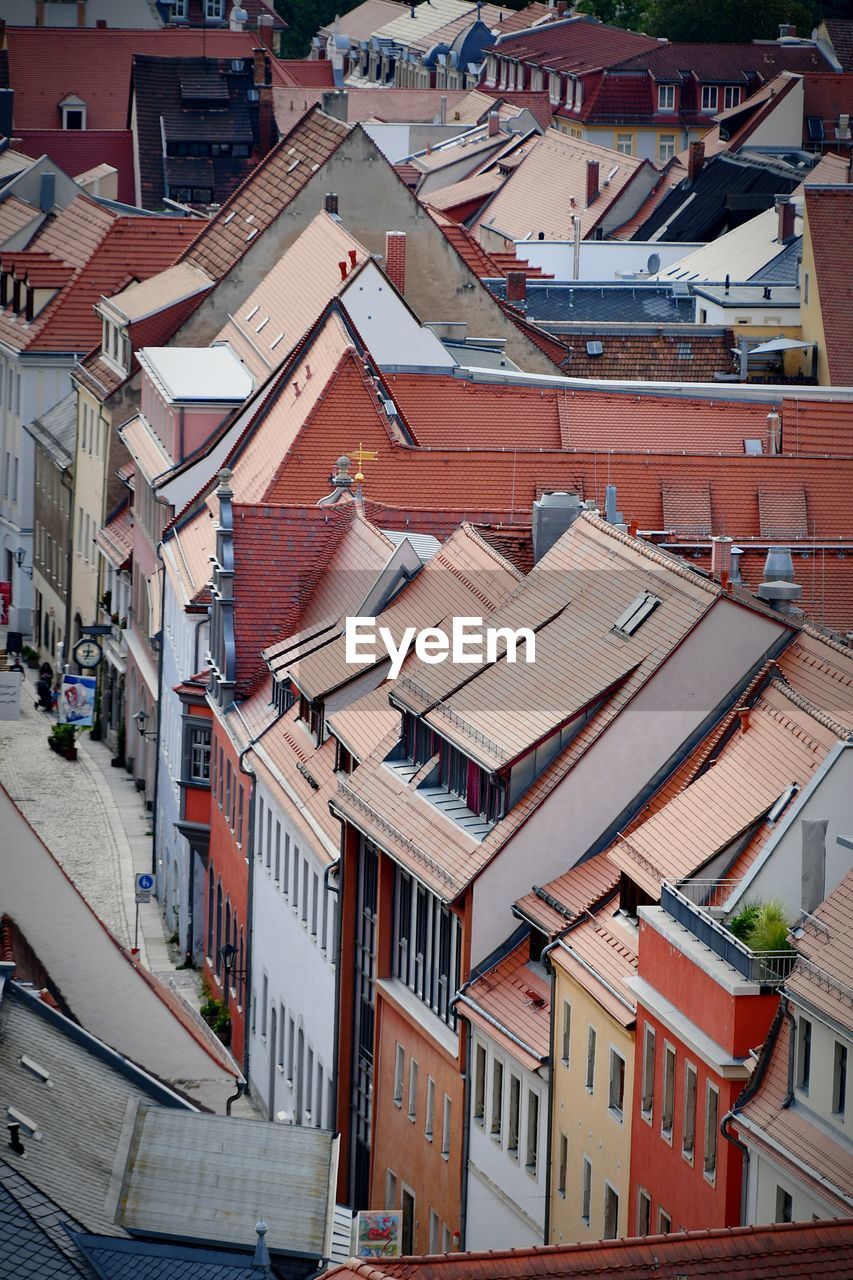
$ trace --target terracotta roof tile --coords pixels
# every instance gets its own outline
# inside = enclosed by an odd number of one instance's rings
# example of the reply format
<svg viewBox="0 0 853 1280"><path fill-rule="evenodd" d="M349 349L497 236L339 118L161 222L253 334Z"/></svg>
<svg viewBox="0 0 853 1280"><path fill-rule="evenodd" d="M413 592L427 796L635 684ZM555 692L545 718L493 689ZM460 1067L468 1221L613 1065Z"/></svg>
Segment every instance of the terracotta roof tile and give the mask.
<svg viewBox="0 0 853 1280"><path fill-rule="evenodd" d="M751 75L767 81L784 70L800 73L829 70L829 65L823 52L814 44L788 45L765 41L746 43L654 41L643 50L619 63L619 70L645 70L654 81L681 82L693 77L698 83L731 83L748 80Z"/></svg>
<svg viewBox="0 0 853 1280"><path fill-rule="evenodd" d="M497 1040L505 1052L531 1070L536 1070L548 1060L550 1049L550 985L540 970L529 964L529 943L526 938L491 968L478 976L466 989L457 1006L459 1014L478 1026L485 1034Z"/></svg>
<svg viewBox="0 0 853 1280"><path fill-rule="evenodd" d="M771 540L780 540L802 539L808 537L809 529L805 490L802 485L794 485L787 489L770 491L759 488L758 494L760 535Z"/></svg>
<svg viewBox="0 0 853 1280"><path fill-rule="evenodd" d="M43 218L40 210L13 195L0 202L0 249L9 240L29 227L35 228Z"/></svg>
<svg viewBox="0 0 853 1280"><path fill-rule="evenodd" d="M215 280L221 279L241 259L256 236L266 230L310 180L316 171L335 152L349 132L348 126L312 108L256 167L209 224L204 226L194 242L184 254L182 259L203 268Z"/></svg>
<svg viewBox="0 0 853 1280"><path fill-rule="evenodd" d="M133 547L133 516L129 503L125 503L115 515L96 533L96 542L116 569L126 569L130 563Z"/></svg>
<svg viewBox="0 0 853 1280"><path fill-rule="evenodd" d="M599 907L593 916L587 915L561 934L557 945L551 954L554 964L564 969L606 1009L614 1019L627 1027L634 1023L636 1015L636 999L626 981L636 975L638 966L636 930L619 913L619 901L615 898L611 903Z"/></svg>
<svg viewBox="0 0 853 1280"><path fill-rule="evenodd" d="M277 60L278 78L286 84L303 87L333 88L335 84L332 63L327 60L292 59L286 60Z"/></svg>
<svg viewBox="0 0 853 1280"><path fill-rule="evenodd" d="M853 70L853 20L838 18L825 19L825 26L833 47L840 63L845 70Z"/></svg>
<svg viewBox="0 0 853 1280"><path fill-rule="evenodd" d="M650 37L599 23L588 18L584 15L522 32L501 41L497 51L503 55L534 65L541 65L557 71L581 72L615 64L634 54L655 48L658 43Z"/></svg>
<svg viewBox="0 0 853 1280"><path fill-rule="evenodd" d="M663 528L670 529L680 535L710 535L714 528L711 510L711 494L710 485L701 483L692 485L670 484L665 483L662 488L662 500Z"/></svg>
<svg viewBox="0 0 853 1280"><path fill-rule="evenodd" d="M806 234L812 245L817 289L831 383L840 386L853 385L853 332L849 320L853 306L853 187L807 187L805 195L805 214Z"/></svg>
<svg viewBox="0 0 853 1280"><path fill-rule="evenodd" d="M786 990L795 997L802 997L811 1005L833 1019L848 1032L853 1031L853 932L850 927L853 910L853 871L850 871L805 924L803 936L795 942L801 960L786 983ZM848 1170L850 1189L853 1193L853 1161Z"/></svg>
<svg viewBox="0 0 853 1280"><path fill-rule="evenodd" d="M586 911L592 911L613 893L618 883L620 873L611 860L602 852L576 865L544 886L534 886L534 890L517 901L516 908L524 917L533 921L538 928L553 938Z"/></svg>

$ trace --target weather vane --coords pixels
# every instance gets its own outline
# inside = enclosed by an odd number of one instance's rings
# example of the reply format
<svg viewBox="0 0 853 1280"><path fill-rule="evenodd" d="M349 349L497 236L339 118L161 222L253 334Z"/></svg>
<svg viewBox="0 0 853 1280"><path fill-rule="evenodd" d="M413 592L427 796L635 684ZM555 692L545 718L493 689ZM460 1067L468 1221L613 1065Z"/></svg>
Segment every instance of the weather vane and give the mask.
<svg viewBox="0 0 853 1280"><path fill-rule="evenodd" d="M358 466L358 470L354 477L355 484L362 484L365 479L362 469L362 464L366 461L376 461L378 458L378 451L364 449L362 442L360 440L358 449L352 450L350 455L356 462Z"/></svg>

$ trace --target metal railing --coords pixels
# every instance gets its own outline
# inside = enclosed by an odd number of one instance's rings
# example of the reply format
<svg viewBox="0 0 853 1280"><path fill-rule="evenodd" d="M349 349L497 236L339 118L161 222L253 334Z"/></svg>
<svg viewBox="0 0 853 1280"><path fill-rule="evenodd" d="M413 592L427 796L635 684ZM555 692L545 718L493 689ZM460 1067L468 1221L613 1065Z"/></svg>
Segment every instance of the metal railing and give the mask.
<svg viewBox="0 0 853 1280"><path fill-rule="evenodd" d="M693 901L688 894L698 895L704 883L706 897L713 895L713 884L725 885L725 881L690 882L678 887L666 882L661 885L661 906L701 942L749 981L765 986L778 987L787 979L799 959L795 950L755 952L739 940L714 918L707 903ZM735 882L730 881L723 896L728 897Z"/></svg>

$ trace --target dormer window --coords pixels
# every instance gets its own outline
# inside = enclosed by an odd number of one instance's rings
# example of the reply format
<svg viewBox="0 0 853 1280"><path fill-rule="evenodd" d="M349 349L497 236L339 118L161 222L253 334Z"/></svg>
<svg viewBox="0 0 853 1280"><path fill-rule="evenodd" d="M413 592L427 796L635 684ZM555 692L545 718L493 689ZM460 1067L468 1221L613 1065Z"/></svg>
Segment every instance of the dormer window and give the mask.
<svg viewBox="0 0 853 1280"><path fill-rule="evenodd" d="M724 89L724 108L729 109L738 106L741 100L741 90L740 86L727 85Z"/></svg>
<svg viewBox="0 0 853 1280"><path fill-rule="evenodd" d="M188 21L188 16L189 0L171 0L172 16L172 21Z"/></svg>
<svg viewBox="0 0 853 1280"><path fill-rule="evenodd" d="M632 636L647 619L661 602L659 598L648 592L642 592L619 617L614 624L613 630L627 636Z"/></svg>
<svg viewBox="0 0 853 1280"><path fill-rule="evenodd" d="M128 373L130 369L130 358L131 350L129 338L125 329L107 318L102 316L102 356L117 372Z"/></svg>
<svg viewBox="0 0 853 1280"><path fill-rule="evenodd" d="M210 22L223 21L225 14L225 0L205 0L205 21Z"/></svg>
<svg viewBox="0 0 853 1280"><path fill-rule="evenodd" d="M551 72L549 76L549 98L551 103L555 105L559 103L561 99L561 78L559 74Z"/></svg>
<svg viewBox="0 0 853 1280"><path fill-rule="evenodd" d="M81 131L86 129L86 103L75 94L69 94L58 104L61 116L62 130L77 130Z"/></svg>
<svg viewBox="0 0 853 1280"><path fill-rule="evenodd" d="M273 680L272 702L279 714L284 715L296 701L296 695L291 684L288 680L277 680Z"/></svg>
<svg viewBox="0 0 853 1280"><path fill-rule="evenodd" d="M675 111L675 86L672 84L662 84L658 86L658 111Z"/></svg>
<svg viewBox="0 0 853 1280"><path fill-rule="evenodd" d="M716 112L718 108L718 97L719 95L718 86L714 85L703 85L701 88L701 110L704 112Z"/></svg>
<svg viewBox="0 0 853 1280"><path fill-rule="evenodd" d="M309 700L304 695L300 695L299 702L299 718L309 729L318 746L322 743L323 718L321 710L318 704Z"/></svg>

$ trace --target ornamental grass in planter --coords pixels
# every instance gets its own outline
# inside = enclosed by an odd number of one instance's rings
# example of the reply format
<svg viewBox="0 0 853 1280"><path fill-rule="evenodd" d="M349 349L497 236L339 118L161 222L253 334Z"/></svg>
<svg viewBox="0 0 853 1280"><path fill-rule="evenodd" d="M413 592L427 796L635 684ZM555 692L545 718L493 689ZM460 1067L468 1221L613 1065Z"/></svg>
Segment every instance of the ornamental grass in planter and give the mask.
<svg viewBox="0 0 853 1280"><path fill-rule="evenodd" d="M48 738L48 744L52 750L69 760L76 761L77 757L76 736L76 729L74 725L65 723L57 723L52 728Z"/></svg>

